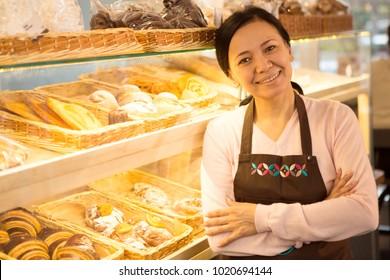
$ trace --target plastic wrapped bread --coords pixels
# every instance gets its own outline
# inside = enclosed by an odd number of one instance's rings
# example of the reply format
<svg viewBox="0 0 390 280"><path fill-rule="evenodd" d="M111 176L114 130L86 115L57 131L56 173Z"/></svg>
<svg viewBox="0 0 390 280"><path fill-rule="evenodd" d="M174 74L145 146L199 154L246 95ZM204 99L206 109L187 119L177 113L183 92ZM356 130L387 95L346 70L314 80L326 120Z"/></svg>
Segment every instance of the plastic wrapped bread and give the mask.
<svg viewBox="0 0 390 280"><path fill-rule="evenodd" d="M20 34L37 35L48 32L77 32L85 29L81 10L77 0L53 0L49 1L45 0L8 0L0 2L0 35L15 35Z"/></svg>
<svg viewBox="0 0 390 280"><path fill-rule="evenodd" d="M29 154L27 148L15 141L11 139L4 137L0 135L0 171L24 164L27 159Z"/></svg>

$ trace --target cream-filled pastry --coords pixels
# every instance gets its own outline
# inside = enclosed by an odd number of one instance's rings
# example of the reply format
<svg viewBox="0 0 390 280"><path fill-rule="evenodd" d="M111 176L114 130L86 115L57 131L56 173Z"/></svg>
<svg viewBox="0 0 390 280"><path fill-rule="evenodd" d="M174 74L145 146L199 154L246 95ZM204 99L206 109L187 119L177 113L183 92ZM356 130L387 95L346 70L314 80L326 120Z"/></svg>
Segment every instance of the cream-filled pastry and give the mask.
<svg viewBox="0 0 390 280"><path fill-rule="evenodd" d="M103 235L108 237L111 236L117 226L118 226L124 221L123 217L123 213L118 209L109 204L95 204L90 206L85 209L85 221L88 226L98 231Z"/></svg>

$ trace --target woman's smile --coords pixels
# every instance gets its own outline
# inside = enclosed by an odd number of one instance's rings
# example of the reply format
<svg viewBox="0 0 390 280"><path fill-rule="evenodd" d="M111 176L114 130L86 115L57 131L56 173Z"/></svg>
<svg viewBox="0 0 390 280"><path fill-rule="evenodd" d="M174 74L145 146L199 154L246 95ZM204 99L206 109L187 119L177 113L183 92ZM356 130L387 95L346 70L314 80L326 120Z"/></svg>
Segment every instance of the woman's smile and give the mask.
<svg viewBox="0 0 390 280"><path fill-rule="evenodd" d="M278 71L277 73L268 78L255 82L255 84L265 85L266 84L270 83L276 79L277 78L278 78L281 73L281 71Z"/></svg>

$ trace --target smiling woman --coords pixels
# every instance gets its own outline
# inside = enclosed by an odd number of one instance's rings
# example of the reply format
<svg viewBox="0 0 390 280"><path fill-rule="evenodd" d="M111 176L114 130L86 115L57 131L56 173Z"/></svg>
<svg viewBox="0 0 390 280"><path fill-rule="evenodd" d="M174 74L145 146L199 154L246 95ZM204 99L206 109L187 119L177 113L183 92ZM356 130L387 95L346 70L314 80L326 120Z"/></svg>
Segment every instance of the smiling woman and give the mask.
<svg viewBox="0 0 390 280"><path fill-rule="evenodd" d="M350 108L338 102L312 99L297 93L302 91L298 84L291 82L293 57L288 33L273 15L258 7L248 6L242 10L235 12L221 25L216 34L216 53L220 67L231 80L251 95L244 105L209 122L204 138L201 172L202 198L206 230L210 246L213 250L230 259L353 259L347 238L375 230L378 225L378 210L375 181L371 170L357 118Z"/></svg>

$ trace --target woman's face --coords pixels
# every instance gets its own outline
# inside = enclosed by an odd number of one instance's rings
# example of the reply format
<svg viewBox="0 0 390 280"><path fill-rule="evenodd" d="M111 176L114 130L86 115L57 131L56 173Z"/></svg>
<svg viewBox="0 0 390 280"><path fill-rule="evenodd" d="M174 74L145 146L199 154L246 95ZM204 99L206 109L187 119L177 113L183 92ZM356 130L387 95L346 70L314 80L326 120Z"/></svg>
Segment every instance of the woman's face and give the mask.
<svg viewBox="0 0 390 280"><path fill-rule="evenodd" d="M292 68L291 63L294 59L290 48L279 34L276 28L264 21L256 20L245 25L237 30L230 43L228 56L230 65L229 76L234 82L238 83L247 91L255 97L262 98L272 98L291 90L291 86Z"/></svg>

